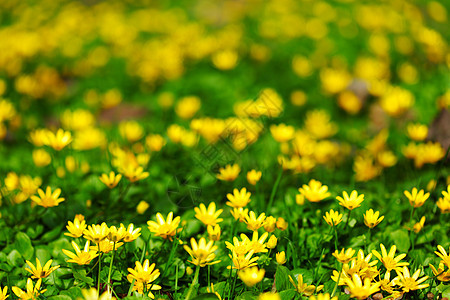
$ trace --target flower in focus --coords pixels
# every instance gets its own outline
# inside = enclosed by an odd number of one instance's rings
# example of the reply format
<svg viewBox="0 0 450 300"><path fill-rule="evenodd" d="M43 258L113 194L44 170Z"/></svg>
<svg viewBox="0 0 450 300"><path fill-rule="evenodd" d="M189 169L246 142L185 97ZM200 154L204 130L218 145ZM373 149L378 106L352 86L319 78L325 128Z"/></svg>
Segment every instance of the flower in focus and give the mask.
<svg viewBox="0 0 450 300"><path fill-rule="evenodd" d="M257 171L253 169L251 171L247 172L247 180L250 184L255 185L261 179L262 173L261 171Z"/></svg>
<svg viewBox="0 0 450 300"><path fill-rule="evenodd" d="M332 255L340 262L343 263L347 263L354 259L353 256L354 255L356 251L351 248L349 248L346 250L343 248L340 253L337 249Z"/></svg>
<svg viewBox="0 0 450 300"><path fill-rule="evenodd" d="M195 217L203 223L203 224L208 225L215 225L223 221L223 219L218 217L221 216L219 215L223 212L223 208L216 211L216 206L215 202L211 202L208 207L208 208L202 203L198 206L200 207L195 207L194 210L196 212Z"/></svg>
<svg viewBox="0 0 450 300"><path fill-rule="evenodd" d="M428 279L428 276L425 276L419 279L419 276L421 272L421 270L416 270L412 276L410 274L409 270L405 265L402 270L395 270L398 276L392 280L397 285L405 292L407 292L415 290L427 288L429 285L428 283L424 284L422 284L424 281Z"/></svg>
<svg viewBox="0 0 450 300"><path fill-rule="evenodd" d="M224 168L220 168L219 170L219 174L216 175L217 179L225 181L234 181L237 177L239 174L241 170L239 165L238 164L235 164L231 165L226 165L226 167Z"/></svg>
<svg viewBox="0 0 450 300"><path fill-rule="evenodd" d="M384 218L384 216L379 217L379 211L374 212L373 209L370 209L366 211L364 215L364 222L367 227L372 228L373 228L379 224Z"/></svg>
<svg viewBox="0 0 450 300"><path fill-rule="evenodd" d="M117 176L112 170L108 175L104 173L99 177L100 181L105 184L108 188L112 189L112 188L116 187L120 180L121 180L122 176L121 174L117 174Z"/></svg>
<svg viewBox="0 0 450 300"><path fill-rule="evenodd" d="M45 193L42 189L38 189L39 198L38 196L31 196L31 200L32 200L38 205L45 207L51 207L58 206L60 202L62 202L66 199L62 198L59 198L59 197L61 193L61 189L57 189L52 193L51 187L47 186Z"/></svg>
<svg viewBox="0 0 450 300"><path fill-rule="evenodd" d="M404 193L406 197L409 200L409 204L414 207L421 207L430 196L430 192L425 194L424 190L422 190L418 191L417 188L413 188L411 192L407 191L404 191Z"/></svg>
<svg viewBox="0 0 450 300"><path fill-rule="evenodd" d="M383 264L387 270L388 271L401 269L399 268L410 264L407 262L400 262L405 256L406 258L406 254L400 254L396 257L395 258L396 246L394 245L392 246L388 254L385 247L383 244L380 244L381 251L381 255L378 251L372 249L372 252Z"/></svg>
<svg viewBox="0 0 450 300"><path fill-rule="evenodd" d="M299 273L297 280L297 285L295 282L293 278L289 275L289 280L293 285L297 292L298 293L302 296L311 296L314 292L318 292L323 289L324 286L322 285L317 286L317 288L313 285L309 285L303 281L303 275Z"/></svg>
<svg viewBox="0 0 450 300"><path fill-rule="evenodd" d="M138 261L135 262L135 269L128 268L128 272L127 279L130 283L134 280L133 290L141 294L144 294L144 291L148 291L148 296L152 299L154 299L154 294L150 291L160 290L161 286L152 283L161 275L159 269L155 269L155 263L150 265L148 259L146 259L143 265Z"/></svg>
<svg viewBox="0 0 450 300"><path fill-rule="evenodd" d="M328 191L328 187L326 185L322 185L322 183L316 180L312 179L311 179L307 185L304 184L301 188L298 189L301 194L307 199L311 202L318 202L330 196L331 195Z"/></svg>
<svg viewBox="0 0 450 300"><path fill-rule="evenodd" d="M431 268L433 273L439 281L445 282L450 281L450 271L446 271L444 270L449 269L441 262L440 262L437 270L432 264L429 264L430 268Z"/></svg>
<svg viewBox="0 0 450 300"><path fill-rule="evenodd" d="M123 245L123 242L114 242L106 238L98 243L97 245L90 246L89 248L94 251L97 251L103 253L109 253L110 251L114 251L116 250Z"/></svg>
<svg viewBox="0 0 450 300"><path fill-rule="evenodd" d="M259 257L252 257L255 251L251 250L245 255L239 255L233 250L232 249L232 254L228 254L231 259L233 263L233 269L242 270L249 267L256 266L258 261Z"/></svg>
<svg viewBox="0 0 450 300"><path fill-rule="evenodd" d="M441 259L441 263L444 263L449 269L450 267L450 257L445 250L441 245L438 245L437 247L439 251L440 252L436 251L435 250L435 254L439 256Z"/></svg>
<svg viewBox="0 0 450 300"><path fill-rule="evenodd" d="M41 294L45 293L46 289L41 290L40 288L41 286L42 280L40 277L37 281L35 285L33 285L33 282L31 278L28 278L27 281L26 287L27 291L26 292L19 288L15 286L12 287L12 290L16 296L20 298L22 300L33 300L38 299Z"/></svg>
<svg viewBox="0 0 450 300"><path fill-rule="evenodd" d="M285 254L285 252L283 251L276 253L276 260L278 264L282 265L286 263L287 261Z"/></svg>
<svg viewBox="0 0 450 300"><path fill-rule="evenodd" d="M326 212L324 217L323 215L323 217L328 224L328 225L333 226L337 226L342 220L343 214L341 214L337 211L335 211L332 209L331 208L330 212Z"/></svg>
<svg viewBox="0 0 450 300"><path fill-rule="evenodd" d="M232 194L228 193L226 196L229 201L226 202L227 205L234 208L240 208L244 207L249 203L251 199L250 200L251 193L247 192L246 188L243 188L239 191L238 189L234 189Z"/></svg>
<svg viewBox="0 0 450 300"><path fill-rule="evenodd" d="M343 193L343 199L341 196L337 196L336 198L339 202L340 205L345 207L350 210L352 210L358 207L360 207L360 205L364 200L364 194L362 194L358 195L357 191L353 190L349 196L347 192L345 190Z"/></svg>
<svg viewBox="0 0 450 300"><path fill-rule="evenodd" d="M426 218L427 217L423 216L422 217L419 222L415 223L413 227L413 229L415 233L419 233L422 229L424 226L424 225Z"/></svg>
<svg viewBox="0 0 450 300"><path fill-rule="evenodd" d="M181 231L181 228L178 228L181 218L178 216L173 219L173 212L169 212L166 221L160 213L156 213L157 222L153 221L149 221L147 222L149 230L157 236L161 237L164 239L168 239L172 241L172 238L177 232Z"/></svg>
<svg viewBox="0 0 450 300"><path fill-rule="evenodd" d="M38 258L36 258L36 266L34 266L31 262L27 260L26 262L30 268L26 268L24 269L32 274L31 278L35 279L44 278L48 277L51 273L60 267L59 265L51 267L52 261L51 259L42 267L40 262Z"/></svg>
<svg viewBox="0 0 450 300"><path fill-rule="evenodd" d="M252 267L241 270L238 271L238 277L243 281L246 286L251 287L255 285L260 282L264 278L265 270L263 269L259 269L255 266L256 267Z"/></svg>
<svg viewBox="0 0 450 300"><path fill-rule="evenodd" d="M248 240L250 239L244 234L241 234L241 238L243 242L249 250L253 250L255 254L256 253L266 252L268 251L266 248L266 244L264 243L268 236L267 232L263 233L260 237L257 231L253 231L252 236L252 240Z"/></svg>
<svg viewBox="0 0 450 300"><path fill-rule="evenodd" d="M112 226L109 228L109 232L107 236L108 240L109 240L112 242L118 242L124 239L127 235L127 229L122 225L117 228L116 226Z"/></svg>
<svg viewBox="0 0 450 300"><path fill-rule="evenodd" d="M7 293L8 286L6 286L2 289L0 285L0 300L4 300L8 298L10 296Z"/></svg>
<svg viewBox="0 0 450 300"><path fill-rule="evenodd" d="M209 265L215 264L220 262L221 260L213 261L216 256L214 253L218 248L218 246L214 246L212 240L206 243L206 239L202 237L198 242L193 238L190 240L192 248L184 244L184 249L188 252L192 259L192 261L188 261L198 266L203 267Z"/></svg>
<svg viewBox="0 0 450 300"><path fill-rule="evenodd" d="M267 232L271 232L275 231L277 219L272 216L268 216L265 220L264 225L264 230Z"/></svg>
<svg viewBox="0 0 450 300"><path fill-rule="evenodd" d="M257 218L255 212L251 211L250 211L248 215L246 216L244 221L247 225L247 229L254 231L256 231L264 225L265 221L266 218L265 213L261 213Z"/></svg>
<svg viewBox="0 0 450 300"><path fill-rule="evenodd" d="M376 292L380 290L380 283L372 283L369 277L364 279L364 285L360 277L357 273L353 274L351 279L349 278L345 279L345 282L349 289L351 296L359 300L363 300L368 298L371 295Z"/></svg>
<svg viewBox="0 0 450 300"><path fill-rule="evenodd" d="M106 239L108 235L110 230L105 222L104 221L101 225L93 224L94 225L89 225L87 229L84 230L83 235L84 233L84 238L97 244Z"/></svg>
<svg viewBox="0 0 450 300"><path fill-rule="evenodd" d="M83 217L83 219L81 219L76 216L73 222L69 221L68 220L68 224L66 227L69 232L70 233L64 233L64 235L75 238L81 237L83 234L83 233L87 226L85 221Z"/></svg>
<svg viewBox="0 0 450 300"><path fill-rule="evenodd" d="M134 224L130 223L127 228L125 237L123 239L124 242L131 242L137 239L141 234L141 228L134 228ZM120 224L121 228L123 225L124 224Z"/></svg>
<svg viewBox="0 0 450 300"><path fill-rule="evenodd" d="M70 257L70 259L66 261L76 263L80 265L84 265L89 264L92 260L93 259L98 256L97 251L93 250L90 250L89 247L90 241L86 241L86 243L83 251L81 251L78 245L73 241L72 240L72 245L75 251L75 253L72 252L67 250L63 249L62 250L63 253Z"/></svg>

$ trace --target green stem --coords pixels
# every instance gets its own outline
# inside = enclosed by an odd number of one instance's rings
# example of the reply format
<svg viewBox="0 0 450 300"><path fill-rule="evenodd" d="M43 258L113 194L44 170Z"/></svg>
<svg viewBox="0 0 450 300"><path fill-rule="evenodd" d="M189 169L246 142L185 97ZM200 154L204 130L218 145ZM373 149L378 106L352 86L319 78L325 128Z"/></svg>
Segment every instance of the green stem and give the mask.
<svg viewBox="0 0 450 300"><path fill-rule="evenodd" d="M337 281L332 292L331 297L331 298L335 295L337 288L337 287L339 284L340 279L342 272L343 268L343 264L341 262L341 265Z"/></svg>
<svg viewBox="0 0 450 300"><path fill-rule="evenodd" d="M413 223L414 223L413 219L414 213L416 208L413 206L411 211L410 218L408 224L409 222L409 238L412 246L412 250L414 250L414 246L413 231L413 227L414 227Z"/></svg>
<svg viewBox="0 0 450 300"><path fill-rule="evenodd" d="M194 287L197 283L199 275L200 267L201 266L197 265L196 268L194 277L190 287L188 291L185 299L188 300L189 300L194 289Z"/></svg>
<svg viewBox="0 0 450 300"><path fill-rule="evenodd" d="M141 256L140 263L142 264L145 254L147 245L148 244L148 240L147 243L144 243L143 251ZM128 298L131 294L134 286L135 280L136 279L133 279L131 283L130 287L128 291L127 296Z"/></svg>
<svg viewBox="0 0 450 300"><path fill-rule="evenodd" d="M268 214L272 206L274 198L276 194L277 189L280 182L283 170L283 169L280 165L280 170L277 178L273 187L268 204L266 210L266 211Z"/></svg>
<svg viewBox="0 0 450 300"><path fill-rule="evenodd" d="M98 261L98 277L97 290L99 294L99 299L100 297L100 289L101 273L101 261L102 253L100 251L100 244L98 244L98 250L100 253Z"/></svg>
<svg viewBox="0 0 450 300"><path fill-rule="evenodd" d="M337 247L338 239L337 230L336 226L333 226L335 234L335 241L334 239L335 246L335 250L338 251L338 245Z"/></svg>
<svg viewBox="0 0 450 300"><path fill-rule="evenodd" d="M365 243L365 250L367 253L368 249L368 244L371 237L371 228L369 228L366 236Z"/></svg>
<svg viewBox="0 0 450 300"><path fill-rule="evenodd" d="M231 296L234 296L235 284L236 284L237 274L237 270L234 276L233 283L231 291ZM231 298L229 297L229 299L233 299Z"/></svg>
<svg viewBox="0 0 450 300"><path fill-rule="evenodd" d="M108 290L109 288L109 287L111 276L112 267L114 259L115 253L115 247L116 243L114 240L113 246L113 250L112 257L109 268L108 275L107 283L108 285Z"/></svg>
<svg viewBox="0 0 450 300"><path fill-rule="evenodd" d="M349 210L348 216L344 229L346 229L349 223L350 218L352 210Z"/></svg>
<svg viewBox="0 0 450 300"><path fill-rule="evenodd" d="M208 283L208 287L210 287L210 265L208 265L208 278L207 279Z"/></svg>

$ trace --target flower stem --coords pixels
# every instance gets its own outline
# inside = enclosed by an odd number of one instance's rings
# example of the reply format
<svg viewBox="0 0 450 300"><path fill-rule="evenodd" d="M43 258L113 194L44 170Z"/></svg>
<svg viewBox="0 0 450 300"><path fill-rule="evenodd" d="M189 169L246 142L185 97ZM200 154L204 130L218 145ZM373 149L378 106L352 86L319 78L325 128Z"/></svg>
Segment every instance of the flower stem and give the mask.
<svg viewBox="0 0 450 300"><path fill-rule="evenodd" d="M346 229L349 223L350 218L352 210L349 210L349 211L346 223L344 229Z"/></svg>
<svg viewBox="0 0 450 300"><path fill-rule="evenodd" d="M365 246L365 250L367 253L368 249L368 243L371 241L369 241L371 237L371 228L369 228L367 234L366 233Z"/></svg>
<svg viewBox="0 0 450 300"><path fill-rule="evenodd" d="M194 277L190 287L188 291L185 299L188 300L189 300L194 289L194 287L197 283L199 275L200 267L201 266L197 265L196 268Z"/></svg>
<svg viewBox="0 0 450 300"><path fill-rule="evenodd" d="M98 250L100 253L98 261L98 275L97 290L99 294L99 298L101 293L100 290L101 273L101 261L102 253L100 251L100 244L98 244Z"/></svg>
<svg viewBox="0 0 450 300"><path fill-rule="evenodd" d="M108 287L108 293L110 288L110 283L112 267L114 259L115 253L116 248L115 250L116 241L115 243L114 241L113 246L113 250L112 257L109 268L107 283Z"/></svg>
<svg viewBox="0 0 450 300"><path fill-rule="evenodd" d="M343 264L341 262L341 265L337 281L333 289L331 296L331 298L335 295L337 288L337 287L339 284L340 279L342 272L343 268Z"/></svg>
<svg viewBox="0 0 450 300"><path fill-rule="evenodd" d="M337 252L338 248L337 244L338 242L338 237L337 230L336 226L333 226L335 234L335 242L334 240L335 245L335 249Z"/></svg>
<svg viewBox="0 0 450 300"><path fill-rule="evenodd" d="M276 192L281 179L282 173L284 168L280 167L281 168L279 173L272 190L268 204L266 210L267 213L269 213L270 209L271 209Z"/></svg>

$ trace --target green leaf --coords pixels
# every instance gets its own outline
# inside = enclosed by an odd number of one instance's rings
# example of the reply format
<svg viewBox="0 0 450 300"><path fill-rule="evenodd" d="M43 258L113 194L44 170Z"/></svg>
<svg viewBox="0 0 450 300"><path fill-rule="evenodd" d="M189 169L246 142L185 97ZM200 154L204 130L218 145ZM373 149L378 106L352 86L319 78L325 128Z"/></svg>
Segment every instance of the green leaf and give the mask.
<svg viewBox="0 0 450 300"><path fill-rule="evenodd" d="M71 298L71 297L67 295L61 294L62 295L57 295L47 298L47 300L71 300L74 298Z"/></svg>
<svg viewBox="0 0 450 300"><path fill-rule="evenodd" d="M72 287L67 290L61 291L61 295L65 295L69 296L72 300L75 300L79 298L83 298L82 291L80 287Z"/></svg>
<svg viewBox="0 0 450 300"><path fill-rule="evenodd" d="M256 292L248 291L246 292L245 292L235 298L237 300L253 300L257 299L258 294Z"/></svg>
<svg viewBox="0 0 450 300"><path fill-rule="evenodd" d="M208 294L202 294L197 296L191 299L194 300L215 300L219 299L215 294L211 293L206 293Z"/></svg>
<svg viewBox="0 0 450 300"><path fill-rule="evenodd" d="M58 226L56 227L50 231L47 232L41 237L40 242L45 243L47 243L54 240L58 237L59 237L62 230L63 226Z"/></svg>
<svg viewBox="0 0 450 300"><path fill-rule="evenodd" d="M23 257L23 258L27 260L31 260L33 256L34 252L34 251L30 238L26 234L22 232L18 232L16 235L15 247Z"/></svg>
<svg viewBox="0 0 450 300"><path fill-rule="evenodd" d="M276 272L275 276L276 288L278 292L280 292L284 290L289 289L291 284L289 281L289 271L286 267L279 265Z"/></svg>
<svg viewBox="0 0 450 300"><path fill-rule="evenodd" d="M76 280L83 283L87 284L88 286L92 286L94 281L92 278L86 276L86 271L84 270L76 271L78 270L73 269L73 275Z"/></svg>
<svg viewBox="0 0 450 300"><path fill-rule="evenodd" d="M279 293L281 300L289 300L294 299L296 294L296 290L294 289L288 289L290 290L285 290Z"/></svg>
<svg viewBox="0 0 450 300"><path fill-rule="evenodd" d="M20 267L22 267L24 264L25 263L21 254L15 249L13 250L12 250L8 256L8 263L13 266Z"/></svg>
<svg viewBox="0 0 450 300"><path fill-rule="evenodd" d="M410 247L410 241L409 236L406 230L400 229L399 229L392 232L391 231L390 237L392 241L397 247L397 249L401 252L407 252Z"/></svg>

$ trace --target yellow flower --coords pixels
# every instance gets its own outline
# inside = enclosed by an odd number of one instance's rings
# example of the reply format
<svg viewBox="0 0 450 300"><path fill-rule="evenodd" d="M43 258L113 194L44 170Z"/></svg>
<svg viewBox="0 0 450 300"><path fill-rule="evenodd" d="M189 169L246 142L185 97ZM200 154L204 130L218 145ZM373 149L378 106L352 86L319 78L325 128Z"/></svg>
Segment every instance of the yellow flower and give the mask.
<svg viewBox="0 0 450 300"><path fill-rule="evenodd" d="M236 208L230 209L230 213L231 213L235 220L239 220L240 222L244 222L245 218L248 214L248 208L243 209L242 207L238 207L240 208Z"/></svg>
<svg viewBox="0 0 450 300"><path fill-rule="evenodd" d="M315 111L310 111L306 114L305 127L308 132L316 139L324 139L333 136L338 130L338 126L334 123L330 121L330 115L324 110L313 110Z"/></svg>
<svg viewBox="0 0 450 300"><path fill-rule="evenodd" d="M199 220L204 224L208 226L209 225L215 225L223 221L223 219L218 217L221 216L219 215L223 212L223 208L216 211L216 206L215 202L211 202L208 207L208 208L202 203L198 206L200 207L195 207L194 210L196 212L195 217Z"/></svg>
<svg viewBox="0 0 450 300"><path fill-rule="evenodd" d="M444 263L449 269L450 267L450 257L445 250L441 245L438 245L437 247L439 251L440 252L436 251L435 250L435 254L439 256L441 259L441 263Z"/></svg>
<svg viewBox="0 0 450 300"><path fill-rule="evenodd" d="M323 217L328 224L328 225L333 226L337 226L342 220L343 214L341 214L337 211L335 211L332 209L331 208L330 212L326 212L324 217L323 215Z"/></svg>
<svg viewBox="0 0 450 300"><path fill-rule="evenodd" d="M419 222L415 223L413 227L413 229L415 233L419 233L422 229L424 226L424 225L426 218L427 217L423 216L422 217Z"/></svg>
<svg viewBox="0 0 450 300"><path fill-rule="evenodd" d="M378 176L381 172L382 168L374 163L372 158L369 156L364 156L360 155L355 157L353 169L355 171L356 181L368 181Z"/></svg>
<svg viewBox="0 0 450 300"><path fill-rule="evenodd" d="M108 188L112 189L112 188L116 187L120 180L121 180L122 176L121 174L117 174L117 176L112 170L108 175L104 173L99 177L100 181L105 184Z"/></svg>
<svg viewBox="0 0 450 300"><path fill-rule="evenodd" d="M353 255L354 255L356 251L351 248L349 248L346 250L343 248L340 253L337 249L332 255L340 262L343 263L347 263L354 259Z"/></svg>
<svg viewBox="0 0 450 300"><path fill-rule="evenodd" d="M141 235L140 230L141 232L141 228L134 228L134 223L133 225L132 223L128 225L126 232L126 234L123 240L125 242L131 242L135 240ZM124 224L120 224L121 228L123 225Z"/></svg>
<svg viewBox="0 0 450 300"><path fill-rule="evenodd" d="M263 293L258 296L258 300L281 300L281 298L279 294L278 293L266 292L267 293Z"/></svg>
<svg viewBox="0 0 450 300"><path fill-rule="evenodd" d="M26 292L19 288L15 286L12 287L12 290L16 296L20 298L22 300L34 300L39 298L39 295L45 293L46 289L41 290L40 287L41 287L42 279L38 279L38 280L34 286L33 287L33 282L31 278L27 278L27 284L26 286L27 290Z"/></svg>
<svg viewBox="0 0 450 300"><path fill-rule="evenodd" d="M397 162L397 158L392 151L383 151L379 153L378 152L377 159L378 163L383 167L386 168L394 166Z"/></svg>
<svg viewBox="0 0 450 300"><path fill-rule="evenodd" d="M97 244L106 239L108 235L110 230L105 222L104 222L100 225L95 224L93 225L89 225L88 228L83 231L84 237L84 238Z"/></svg>
<svg viewBox="0 0 450 300"><path fill-rule="evenodd" d="M150 206L148 202L142 200L142 201L139 202L136 208L136 212L139 214L141 214L145 213L145 212Z"/></svg>
<svg viewBox="0 0 450 300"><path fill-rule="evenodd" d="M412 276L410 274L409 270L405 265L402 270L403 271L396 270L398 269L395 270L398 276L397 277L393 279L393 282L401 288L403 292L407 292L415 290L427 288L430 284L422 284L424 281L428 279L428 276L425 276L419 279L419 276L421 272L421 270L416 270Z"/></svg>
<svg viewBox="0 0 450 300"><path fill-rule="evenodd" d="M4 300L8 298L9 296L8 294L7 296L7 291L8 287L6 286L2 289L0 285L0 300Z"/></svg>
<svg viewBox="0 0 450 300"><path fill-rule="evenodd" d="M48 277L51 273L60 267L59 265L51 267L52 261L51 259L42 267L40 262L38 258L36 258L36 266L34 266L31 262L27 260L26 262L30 268L26 268L24 269L32 274L31 278L35 279L44 278Z"/></svg>
<svg viewBox="0 0 450 300"><path fill-rule="evenodd" d="M164 145L165 147L166 141L161 135L155 134L151 134L146 137L146 146L151 150L149 151L157 152L161 150Z"/></svg>
<svg viewBox="0 0 450 300"><path fill-rule="evenodd" d="M437 276L436 278L441 281L444 282L450 281L450 271L444 271L447 269L443 263L441 262L440 262L437 270L432 264L429 264L430 268L431 268L434 275Z"/></svg>
<svg viewBox="0 0 450 300"><path fill-rule="evenodd" d="M61 193L61 189L56 189L52 194L51 187L47 186L45 194L42 189L38 189L39 198L38 196L31 196L31 200L32 200L38 205L45 207L51 207L58 206L60 202L62 202L66 199L62 198L59 198L59 197Z"/></svg>
<svg viewBox="0 0 450 300"><path fill-rule="evenodd" d="M224 168L220 168L219 170L219 174L216 175L217 179L225 181L234 181L237 177L239 174L241 170L239 165L237 164L233 164L235 165L226 165L226 167Z"/></svg>
<svg viewBox="0 0 450 300"><path fill-rule="evenodd" d="M264 277L265 273L265 269L259 269L255 265L255 267L246 268L246 269L238 271L238 277L243 281L246 286L251 287L255 285L260 282Z"/></svg>
<svg viewBox="0 0 450 300"><path fill-rule="evenodd" d="M368 298L371 295L376 292L380 290L380 283L372 283L370 279L365 277L364 281L364 285L359 275L357 274L353 274L352 279L346 278L345 282L349 289L351 296L359 300L363 300Z"/></svg>
<svg viewBox="0 0 450 300"><path fill-rule="evenodd" d="M268 233L266 232L261 235L261 237L259 237L259 235L257 231L253 231L252 236L252 240L247 239L249 238L245 234L241 234L241 238L248 248L248 250L253 250L255 254L263 252L269 252L266 248L266 244L264 243L268 236Z"/></svg>
<svg viewBox="0 0 450 300"><path fill-rule="evenodd" d="M166 221L163 217L160 212L156 214L157 222L153 221L149 221L147 222L149 230L157 236L164 239L168 239L172 241L172 237L178 232L181 231L181 227L179 230L178 226L181 220L179 216L173 218L173 211L168 214Z"/></svg>
<svg viewBox="0 0 450 300"><path fill-rule="evenodd" d="M364 222L367 227L372 228L373 228L379 224L384 218L384 216L379 217L379 213L378 211L374 212L373 209L368 209L364 215Z"/></svg>
<svg viewBox="0 0 450 300"><path fill-rule="evenodd" d="M222 299L219 293L215 291L214 286L214 285L212 282L210 287L207 287L207 291L208 293L212 293L216 295L219 300L223 300Z"/></svg>
<svg viewBox="0 0 450 300"><path fill-rule="evenodd" d="M116 298L112 296L111 292L106 291L102 294L99 297L99 293L96 288L91 288L89 289L82 289L81 293L82 291L83 298L79 298L76 300L83 300L81 299L88 300L116 300Z"/></svg>
<svg viewBox="0 0 450 300"><path fill-rule="evenodd" d="M198 242L193 238L190 240L192 248L184 244L184 249L188 252L192 259L192 261L188 261L198 266L203 267L209 265L215 264L220 262L221 260L213 261L216 257L214 253L218 248L218 246L214 246L212 240L206 243L206 239L202 237Z"/></svg>
<svg viewBox="0 0 450 300"><path fill-rule="evenodd" d="M58 151L62 150L64 148L72 142L72 137L70 132L69 131L65 131L62 129L58 129L56 133L56 134L52 132L47 130L46 129L45 134L43 137L43 144L49 146L55 150Z"/></svg>
<svg viewBox="0 0 450 300"><path fill-rule="evenodd" d="M447 186L447 191L442 191L442 193L443 197L440 197L436 204L438 204L437 205L441 211L441 213L449 213L450 211L450 185ZM448 183L448 180L447 181Z"/></svg>
<svg viewBox="0 0 450 300"><path fill-rule="evenodd" d="M201 107L201 103L200 99L196 96L186 96L179 100L175 107L175 111L178 116L183 119L191 119L200 108Z"/></svg>
<svg viewBox="0 0 450 300"><path fill-rule="evenodd" d="M89 249L90 241L86 241L86 243L83 251L81 251L78 245L73 241L72 240L72 245L75 251L75 253L72 252L64 249L62 249L62 252L71 258L66 262L71 262L76 263L80 265L84 265L89 264L92 260L93 259L98 256L97 251Z"/></svg>
<svg viewBox="0 0 450 300"><path fill-rule="evenodd" d="M50 154L46 151L42 149L36 149L32 151L32 156L34 164L38 167L43 167L48 166L51 162L51 158Z"/></svg>
<svg viewBox="0 0 450 300"><path fill-rule="evenodd" d="M300 188L298 189L299 191L308 201L313 202L318 202L330 196L331 195L328 191L328 187L326 185L322 185L322 183L313 179L312 178L306 186L305 184Z"/></svg>
<svg viewBox="0 0 450 300"><path fill-rule="evenodd" d="M227 196L228 201L225 203L229 206L235 208L240 208L244 207L249 203L251 199L250 200L251 193L247 192L246 188L243 188L239 191L238 189L234 189L232 194L228 193Z"/></svg>
<svg viewBox="0 0 450 300"><path fill-rule="evenodd" d="M213 241L218 241L220 238L221 233L221 229L219 225L218 224L213 226L212 225L208 225L207 227L207 231L209 236L209 239Z"/></svg>
<svg viewBox="0 0 450 300"><path fill-rule="evenodd" d="M109 228L109 232L107 236L108 240L109 240L112 242L118 242L124 239L127 235L127 230L121 223L121 225L118 229L116 226L112 226Z"/></svg>
<svg viewBox="0 0 450 300"><path fill-rule="evenodd" d="M270 126L270 131L272 135L272 136L276 141L280 143L287 142L293 139L295 134L295 128L292 126L286 125L282 123L278 125L274 124Z"/></svg>
<svg viewBox="0 0 450 300"><path fill-rule="evenodd" d="M268 249L274 249L277 245L277 239L275 235L271 235L271 236L268 241L266 245Z"/></svg>
<svg viewBox="0 0 450 300"><path fill-rule="evenodd" d="M247 229L254 231L256 231L264 225L265 221L266 218L265 213L261 213L257 218L255 212L251 211L250 211L248 215L246 216L244 221L247 225Z"/></svg>
<svg viewBox="0 0 450 300"><path fill-rule="evenodd" d="M237 237L233 237L233 244L227 241L225 241L226 247L233 252L238 256L243 256L247 254L250 250L250 241L246 235L245 234L241 234L241 242ZM255 252L254 249L253 252Z"/></svg>
<svg viewBox="0 0 450 300"><path fill-rule="evenodd" d="M268 216L265 220L264 225L264 230L267 232L271 232L275 231L277 219L272 216Z"/></svg>
<svg viewBox="0 0 450 300"><path fill-rule="evenodd" d="M317 288L313 285L309 285L306 283L304 283L302 274L299 274L297 280L297 285L295 282L293 278L289 275L289 280L293 285L297 292L298 293L302 296L311 296L314 292L318 292L323 289L324 286L322 285L317 286Z"/></svg>
<svg viewBox="0 0 450 300"><path fill-rule="evenodd" d="M286 263L287 261L285 254L285 252L283 251L276 253L276 260L278 264L282 265Z"/></svg>
<svg viewBox="0 0 450 300"><path fill-rule="evenodd" d="M105 239L101 241L96 245L94 245L89 247L91 250L100 252L104 253L108 253L111 251L116 250L124 244L122 242L118 242L114 243L115 242L108 240L110 239Z"/></svg>
<svg viewBox="0 0 450 300"><path fill-rule="evenodd" d="M424 190L422 190L418 191L418 189L414 187L411 192L411 193L405 189L404 194L408 199L409 201L411 206L416 207L414 208L420 207L423 205L430 195L430 193L424 193Z"/></svg>
<svg viewBox="0 0 450 300"><path fill-rule="evenodd" d="M252 257L255 251L251 250L245 255L239 255L233 250L232 249L232 254L229 254L229 256L232 260L233 264L233 269L242 270L249 267L255 266L257 265L256 261L260 258L258 257Z"/></svg>
<svg viewBox="0 0 450 300"><path fill-rule="evenodd" d="M83 233L87 226L85 221L83 217L82 221L80 218L75 217L73 222L69 221L68 220L68 224L66 227L69 232L70 233L64 233L64 235L75 238L81 237L83 234Z"/></svg>
<svg viewBox="0 0 450 300"><path fill-rule="evenodd" d="M255 185L261 179L262 173L261 171L257 171L253 169L251 171L247 172L247 180L250 184Z"/></svg>
<svg viewBox="0 0 450 300"><path fill-rule="evenodd" d="M139 140L143 137L144 133L144 129L143 128L138 122L131 120L126 120L128 121L124 121L120 122L119 127L119 131L120 135L128 141L128 142L133 143Z"/></svg>
<svg viewBox="0 0 450 300"><path fill-rule="evenodd" d="M409 138L415 141L424 141L428 134L428 128L426 125L420 124L408 124L407 129L406 127L407 133Z"/></svg>
<svg viewBox="0 0 450 300"><path fill-rule="evenodd" d="M344 198L340 197L342 196L337 196L336 198L339 202L340 205L345 207L350 210L352 210L358 207L360 207L360 205L364 200L364 194L358 195L357 191L353 190L349 196L347 192L345 190L343 193Z"/></svg>
<svg viewBox="0 0 450 300"><path fill-rule="evenodd" d="M143 179L147 178L149 176L149 172L144 172L144 170L142 166L134 166L130 164L126 167L121 168L121 173L131 182L136 182Z"/></svg>
<svg viewBox="0 0 450 300"><path fill-rule="evenodd" d="M395 258L396 246L394 245L392 246L388 254L385 247L383 244L380 244L381 251L381 255L378 251L372 249L372 252L383 264L387 270L388 271L401 269L399 268L410 264L407 262L400 262L405 256L406 258L406 254L400 254L396 257Z"/></svg>
<svg viewBox="0 0 450 300"><path fill-rule="evenodd" d="M329 293L324 293L326 294L319 294L315 296L314 295L310 296L309 300L338 300L338 298L337 296L331 297Z"/></svg>
<svg viewBox="0 0 450 300"><path fill-rule="evenodd" d="M127 278L127 280L132 283L133 279L138 282L144 283L148 283L152 282L157 279L160 275L160 273L159 269L155 269L155 263L154 263L150 265L148 259L146 259L142 265L139 261L135 261L135 268L128 268L129 275L128 273Z"/></svg>
<svg viewBox="0 0 450 300"><path fill-rule="evenodd" d="M276 226L277 228L282 231L286 230L288 226L288 224L284 218L280 217L277 219Z"/></svg>

